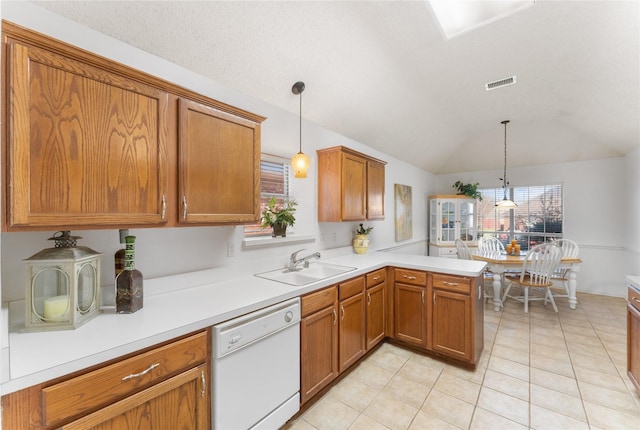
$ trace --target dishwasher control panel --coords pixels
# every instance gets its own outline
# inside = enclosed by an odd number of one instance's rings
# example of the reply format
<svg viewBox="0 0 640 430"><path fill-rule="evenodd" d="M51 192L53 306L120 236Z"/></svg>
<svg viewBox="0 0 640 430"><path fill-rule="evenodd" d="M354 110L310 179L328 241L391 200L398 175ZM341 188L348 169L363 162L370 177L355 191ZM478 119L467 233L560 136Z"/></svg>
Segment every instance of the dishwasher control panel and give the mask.
<svg viewBox="0 0 640 430"><path fill-rule="evenodd" d="M277 332L294 324L299 324L301 314L299 297L251 313L214 326L214 353L216 357L220 357L226 354L257 341L273 333Z"/></svg>

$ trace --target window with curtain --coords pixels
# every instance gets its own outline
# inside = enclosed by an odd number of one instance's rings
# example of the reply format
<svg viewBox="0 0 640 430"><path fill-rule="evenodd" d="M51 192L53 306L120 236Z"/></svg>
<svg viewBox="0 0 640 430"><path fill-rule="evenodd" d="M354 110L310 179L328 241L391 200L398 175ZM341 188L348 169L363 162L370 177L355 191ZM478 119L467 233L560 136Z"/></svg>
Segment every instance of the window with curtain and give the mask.
<svg viewBox="0 0 640 430"><path fill-rule="evenodd" d="M285 158L262 154L261 159L261 171L260 175L261 185L260 214L262 212L271 198L275 197L280 205L289 198L290 160ZM244 236L258 236L271 235L271 228L261 229L261 222L259 221L253 224L245 225L244 232Z"/></svg>
<svg viewBox="0 0 640 430"><path fill-rule="evenodd" d="M522 250L527 250L531 247L541 243L559 239L563 237L563 187L559 184L544 185L523 187L511 187L508 194L518 206L513 209L500 209L495 207L496 203L504 198L504 188L488 189L479 189L483 200L478 202L478 238L492 236L498 237L505 245L514 239L519 242Z"/></svg>

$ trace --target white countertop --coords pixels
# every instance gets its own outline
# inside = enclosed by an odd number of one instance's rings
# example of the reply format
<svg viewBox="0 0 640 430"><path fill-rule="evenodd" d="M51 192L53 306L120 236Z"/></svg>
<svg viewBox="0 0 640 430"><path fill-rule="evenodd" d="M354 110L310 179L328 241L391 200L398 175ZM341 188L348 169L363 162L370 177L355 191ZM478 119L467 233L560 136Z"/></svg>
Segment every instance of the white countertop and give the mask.
<svg viewBox="0 0 640 430"><path fill-rule="evenodd" d="M627 282L640 292L640 276L638 275L627 275L626 278Z"/></svg>
<svg viewBox="0 0 640 430"><path fill-rule="evenodd" d="M2 394L7 394L115 358L230 319L238 316L327 286L385 266L393 266L473 277L479 276L485 268L485 263L481 262L388 252L372 252L365 255L354 254L328 259L323 262L356 267L356 270L300 287L293 286L256 277L251 274L241 274L231 279L219 280L220 268L145 281L157 283L175 283L175 290L145 297L143 309L133 314L117 314L112 310L105 310L102 314L75 330L26 333L10 333L8 360L3 359L3 368Z"/></svg>

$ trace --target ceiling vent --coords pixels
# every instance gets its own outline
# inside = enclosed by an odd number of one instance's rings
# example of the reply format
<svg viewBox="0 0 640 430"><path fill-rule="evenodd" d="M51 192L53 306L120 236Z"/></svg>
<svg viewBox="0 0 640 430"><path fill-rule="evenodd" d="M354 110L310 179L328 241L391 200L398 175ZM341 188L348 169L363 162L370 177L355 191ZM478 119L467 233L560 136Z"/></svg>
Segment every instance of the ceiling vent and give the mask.
<svg viewBox="0 0 640 430"><path fill-rule="evenodd" d="M485 89L488 91L502 87L515 84L516 82L516 77L515 75L513 76L496 81L488 83L485 84Z"/></svg>

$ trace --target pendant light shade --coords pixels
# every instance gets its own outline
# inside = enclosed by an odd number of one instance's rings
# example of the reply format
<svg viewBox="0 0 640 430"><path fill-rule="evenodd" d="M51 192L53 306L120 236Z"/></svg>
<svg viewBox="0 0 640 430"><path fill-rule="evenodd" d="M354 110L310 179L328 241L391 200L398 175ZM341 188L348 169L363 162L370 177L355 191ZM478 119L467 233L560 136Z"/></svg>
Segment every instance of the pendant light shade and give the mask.
<svg viewBox="0 0 640 430"><path fill-rule="evenodd" d="M504 125L504 168L503 177L498 179L503 180L504 197L502 201L498 202L495 206L503 209L511 209L517 207L517 204L511 200L507 198L507 190L509 186L509 183L507 179L506 169L507 167L507 136L506 132L507 124L511 121L505 120L500 123Z"/></svg>
<svg viewBox="0 0 640 430"><path fill-rule="evenodd" d="M302 132L301 130L302 118L301 114L302 110L302 93L305 88L304 82L298 81L293 85L292 90L293 94L300 95L300 111L299 118L300 124L299 128L300 132L299 145L299 152L292 157L291 162L292 167L294 170L294 178L307 178L307 171L310 165L310 158L302 152L301 143L302 145Z"/></svg>

